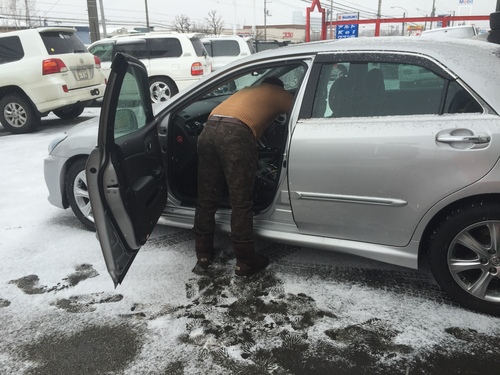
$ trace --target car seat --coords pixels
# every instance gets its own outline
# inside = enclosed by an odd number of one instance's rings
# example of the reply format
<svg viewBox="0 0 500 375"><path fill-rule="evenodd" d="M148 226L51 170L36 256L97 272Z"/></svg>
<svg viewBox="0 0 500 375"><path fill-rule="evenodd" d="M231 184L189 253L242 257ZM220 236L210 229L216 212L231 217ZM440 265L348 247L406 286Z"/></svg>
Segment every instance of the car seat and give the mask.
<svg viewBox="0 0 500 375"><path fill-rule="evenodd" d="M350 83L347 77L340 77L332 83L329 93L328 101L330 108L332 112L332 117L347 117L352 116Z"/></svg>
<svg viewBox="0 0 500 375"><path fill-rule="evenodd" d="M360 109L362 115L367 116L379 116L384 113L385 95L385 90L384 77L382 71L376 67L366 73L364 88L361 94L362 95Z"/></svg>

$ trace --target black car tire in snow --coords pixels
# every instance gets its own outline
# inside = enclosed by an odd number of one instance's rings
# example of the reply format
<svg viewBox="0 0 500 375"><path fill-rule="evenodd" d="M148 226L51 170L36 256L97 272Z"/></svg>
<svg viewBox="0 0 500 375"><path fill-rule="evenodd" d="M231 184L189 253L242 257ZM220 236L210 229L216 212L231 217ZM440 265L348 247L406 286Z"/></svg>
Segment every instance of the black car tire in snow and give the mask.
<svg viewBox="0 0 500 375"><path fill-rule="evenodd" d="M95 231L95 224L94 222L90 204L85 168L87 159L81 158L72 163L66 174L65 181L65 192L70 206L75 215L82 224L89 230Z"/></svg>
<svg viewBox="0 0 500 375"><path fill-rule="evenodd" d="M3 97L0 101L0 121L5 129L12 133L18 134L29 133L35 131L39 124L40 120L31 104L28 100L17 94L11 94Z"/></svg>
<svg viewBox="0 0 500 375"><path fill-rule="evenodd" d="M82 114L84 110L84 106L74 105L76 106L69 107L62 109L54 110L53 113L57 116L62 119L68 120L69 119L74 119L81 115Z"/></svg>
<svg viewBox="0 0 500 375"><path fill-rule="evenodd" d="M151 100L153 103L165 101L173 96L178 93L178 88L172 80L167 77L153 77L149 79Z"/></svg>
<svg viewBox="0 0 500 375"><path fill-rule="evenodd" d="M495 315L500 315L500 246L500 204L494 201L478 200L463 206L459 207L448 213L436 228L429 244L429 253L430 267L435 279L444 291L453 299L461 305L472 310Z"/></svg>

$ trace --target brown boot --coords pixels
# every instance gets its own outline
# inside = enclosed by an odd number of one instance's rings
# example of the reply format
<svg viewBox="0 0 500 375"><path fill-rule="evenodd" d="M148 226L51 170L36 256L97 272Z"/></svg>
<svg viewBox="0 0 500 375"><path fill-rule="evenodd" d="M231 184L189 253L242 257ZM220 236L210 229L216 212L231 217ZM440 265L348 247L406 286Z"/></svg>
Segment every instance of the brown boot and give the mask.
<svg viewBox="0 0 500 375"><path fill-rule="evenodd" d="M203 268L207 268L210 264L214 256L213 238L213 234L204 235L200 235L196 234L195 237L195 245L197 260L197 264Z"/></svg>
<svg viewBox="0 0 500 375"><path fill-rule="evenodd" d="M233 242L233 247L236 257L236 263L235 274L238 276L249 276L254 274L266 268L269 263L269 257L255 253L254 242L239 243Z"/></svg>

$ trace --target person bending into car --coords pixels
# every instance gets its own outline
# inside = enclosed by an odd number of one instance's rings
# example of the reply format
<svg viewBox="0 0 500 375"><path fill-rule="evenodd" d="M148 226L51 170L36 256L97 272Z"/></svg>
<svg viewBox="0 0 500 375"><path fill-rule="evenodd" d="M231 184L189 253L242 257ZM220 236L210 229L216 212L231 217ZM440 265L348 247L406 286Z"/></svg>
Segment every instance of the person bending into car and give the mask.
<svg viewBox="0 0 500 375"><path fill-rule="evenodd" d="M198 196L194 224L197 265L207 269L214 257L213 237L215 226L215 216L224 186L226 181L229 192L229 199L232 210L231 217L231 239L236 258L235 274L239 276L249 276L265 268L269 263L268 257L255 253L253 231L253 190L258 161L258 155L256 142L279 114L290 112L292 105L293 95L286 91L282 81L275 77L268 77L259 85L245 88L232 95L212 111L198 139Z"/></svg>

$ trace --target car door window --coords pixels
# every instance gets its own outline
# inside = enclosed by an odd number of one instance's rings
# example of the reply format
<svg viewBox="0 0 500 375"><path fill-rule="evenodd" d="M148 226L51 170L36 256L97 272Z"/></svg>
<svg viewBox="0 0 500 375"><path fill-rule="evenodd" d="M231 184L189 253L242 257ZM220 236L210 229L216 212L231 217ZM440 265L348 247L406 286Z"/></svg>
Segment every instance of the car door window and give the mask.
<svg viewBox="0 0 500 375"><path fill-rule="evenodd" d="M345 62L341 63L327 63L322 66L315 95L312 113L312 117L356 117L406 115L435 114L466 112L481 112L482 108L472 96L455 81L449 81L425 67L403 63L373 62ZM444 109L442 105L443 94L446 98Z"/></svg>
<svg viewBox="0 0 500 375"><path fill-rule="evenodd" d="M182 54L182 48L180 42L178 38L152 38L147 40L149 55L150 58L157 58L180 57Z"/></svg>
<svg viewBox="0 0 500 375"><path fill-rule="evenodd" d="M0 64L12 62L20 60L24 57L24 51L22 45L18 36L14 36L10 37L5 37L0 39Z"/></svg>
<svg viewBox="0 0 500 375"><path fill-rule="evenodd" d="M139 42L141 43L137 43L117 44L115 47L115 53L118 52L125 53L130 55L138 59L143 59L147 57L146 45L144 41Z"/></svg>
<svg viewBox="0 0 500 375"><path fill-rule="evenodd" d="M89 52L96 56L98 56L102 63L103 62L111 62L111 61L113 57L113 44L111 43L103 43L101 44L97 44L89 48Z"/></svg>
<svg viewBox="0 0 500 375"><path fill-rule="evenodd" d="M234 40L213 40L212 43L212 57L223 56L238 56L240 53L240 48L238 42Z"/></svg>
<svg viewBox="0 0 500 375"><path fill-rule="evenodd" d="M140 76L133 71L137 68L134 66L129 66L124 78L122 88L119 95L114 122L114 134L115 140L133 132L143 127L147 124L147 110L144 105L144 101L138 97L138 93L140 93L140 83L138 80Z"/></svg>

